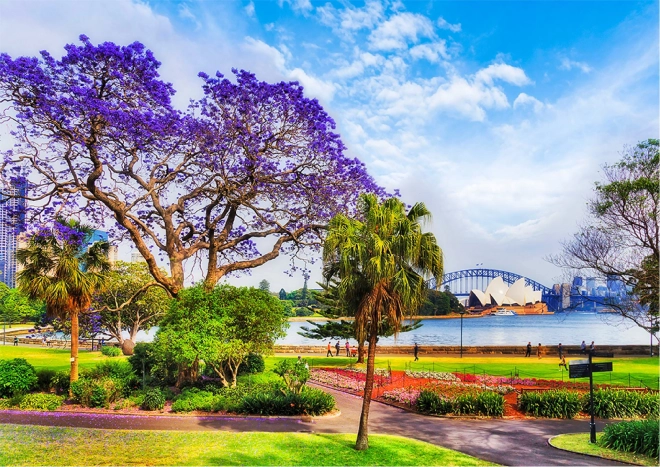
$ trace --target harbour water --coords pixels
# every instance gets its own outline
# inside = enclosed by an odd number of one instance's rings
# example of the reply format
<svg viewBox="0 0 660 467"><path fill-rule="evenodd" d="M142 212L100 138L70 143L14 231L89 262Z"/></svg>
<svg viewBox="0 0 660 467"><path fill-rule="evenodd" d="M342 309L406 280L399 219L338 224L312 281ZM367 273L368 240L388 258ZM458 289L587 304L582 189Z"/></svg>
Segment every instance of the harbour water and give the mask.
<svg viewBox="0 0 660 467"><path fill-rule="evenodd" d="M649 334L629 321L625 320L614 314L571 312L550 315L506 316L491 316L463 319L463 345L525 345L531 341L533 345L541 344L555 346L560 342L566 345L578 345L584 340L588 343L595 341L596 345L649 345ZM423 326L411 332L399 334L396 340L392 337L379 339L379 345L411 345L415 342L421 345L460 345L460 318L454 319L430 319L422 320ZM303 322L291 322L286 336L276 342L280 345L324 345L323 341L308 339L298 334L302 326L310 327L309 323Z"/></svg>

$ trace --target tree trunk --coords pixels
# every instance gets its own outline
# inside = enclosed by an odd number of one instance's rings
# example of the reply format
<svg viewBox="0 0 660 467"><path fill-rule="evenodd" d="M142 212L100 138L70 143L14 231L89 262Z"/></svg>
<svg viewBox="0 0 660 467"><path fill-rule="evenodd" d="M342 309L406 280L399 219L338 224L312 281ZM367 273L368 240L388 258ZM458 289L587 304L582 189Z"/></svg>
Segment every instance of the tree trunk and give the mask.
<svg viewBox="0 0 660 467"><path fill-rule="evenodd" d="M197 358L190 366L184 365L179 365L178 374L177 380L175 386L179 389L185 382L193 382L197 381L198 377L199 365L199 361Z"/></svg>
<svg viewBox="0 0 660 467"><path fill-rule="evenodd" d="M78 380L78 359L79 337L79 314L77 310L71 312L71 360L70 383L74 382Z"/></svg>
<svg viewBox="0 0 660 467"><path fill-rule="evenodd" d="M358 341L358 359L356 363L364 363L365 349L364 341Z"/></svg>
<svg viewBox="0 0 660 467"><path fill-rule="evenodd" d="M356 450L368 450L368 420L369 410L374 382L374 372L377 336L377 325L374 330L372 329L369 336L369 343L367 363L367 369L362 408L356 445Z"/></svg>

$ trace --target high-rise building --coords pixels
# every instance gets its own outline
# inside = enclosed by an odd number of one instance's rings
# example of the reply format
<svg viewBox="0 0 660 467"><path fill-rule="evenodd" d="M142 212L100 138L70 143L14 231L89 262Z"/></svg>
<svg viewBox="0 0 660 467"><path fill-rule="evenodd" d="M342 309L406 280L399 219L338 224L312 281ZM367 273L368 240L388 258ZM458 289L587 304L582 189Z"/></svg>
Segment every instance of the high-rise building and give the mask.
<svg viewBox="0 0 660 467"><path fill-rule="evenodd" d="M17 267L16 256L18 237L25 229L25 218L26 202L25 198L27 187L26 179L18 178L12 181L10 185L1 190L0 195L0 282L4 283L11 288L15 287Z"/></svg>
<svg viewBox="0 0 660 467"><path fill-rule="evenodd" d="M587 277L586 280L586 286L588 295L593 295L595 294L596 284L596 278L594 277Z"/></svg>

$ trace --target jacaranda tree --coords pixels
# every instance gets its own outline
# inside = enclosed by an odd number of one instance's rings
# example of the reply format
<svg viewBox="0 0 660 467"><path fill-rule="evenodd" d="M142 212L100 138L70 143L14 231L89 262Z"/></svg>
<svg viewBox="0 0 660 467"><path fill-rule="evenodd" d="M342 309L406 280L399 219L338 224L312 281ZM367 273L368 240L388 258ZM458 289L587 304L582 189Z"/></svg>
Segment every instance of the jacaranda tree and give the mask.
<svg viewBox="0 0 660 467"><path fill-rule="evenodd" d="M443 254L433 234L422 232L422 222L430 218L430 213L423 203L417 203L407 213L405 204L396 198L391 198L380 203L375 195L362 195L360 199L358 220L339 215L332 219L324 249L324 259L327 269L335 270L339 280L338 289L340 298L355 310L355 326L358 335L364 335L368 342L367 370L361 416L356 446L358 450L368 449L368 418L374 380L374 367L379 328L384 320L395 332L400 329L405 316L412 316L423 303L426 297L425 279L432 275L437 281L443 276Z"/></svg>
<svg viewBox="0 0 660 467"><path fill-rule="evenodd" d="M124 47L108 42L94 46L86 36L80 36L83 45L66 45L66 55L59 60L42 51L41 58L0 56L0 102L4 103L1 120L11 127L16 145L4 155L4 176L8 178L26 170L30 178L29 199L38 201L40 217L63 211L102 224L112 219L114 235L130 239L145 260L154 279L175 296L184 285L184 263L190 259L200 260L207 290L228 273L251 269L275 258L283 251L295 256L307 247L321 247L322 230L336 213L350 213L360 192L380 192L360 161L344 156L344 145L334 131L335 123L315 100L304 97L302 87L295 82L268 84L245 71L234 70L234 81L218 73L213 77L200 72L204 96L183 112L172 107L173 86L158 79L159 61L139 42ZM168 261L170 274L164 274L157 264L159 255Z"/></svg>
<svg viewBox="0 0 660 467"><path fill-rule="evenodd" d="M26 247L16 251L17 261L22 268L17 276L18 288L33 300L43 300L46 304L47 315L69 320L71 324L71 363L70 382L77 381L78 375L79 315L89 312L93 295L104 288L106 274L111 266L108 260L109 243L102 241L91 242L94 229L74 221L59 219L50 228L42 227L30 236Z"/></svg>

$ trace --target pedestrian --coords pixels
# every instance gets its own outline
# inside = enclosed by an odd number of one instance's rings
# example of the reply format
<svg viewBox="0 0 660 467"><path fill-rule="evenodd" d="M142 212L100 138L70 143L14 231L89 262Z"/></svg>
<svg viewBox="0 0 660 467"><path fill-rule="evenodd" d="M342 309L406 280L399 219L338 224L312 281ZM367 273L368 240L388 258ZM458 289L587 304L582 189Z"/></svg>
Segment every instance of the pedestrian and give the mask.
<svg viewBox="0 0 660 467"><path fill-rule="evenodd" d="M586 354L586 344L584 340L583 340L580 346L581 352L582 354Z"/></svg>
<svg viewBox="0 0 660 467"><path fill-rule="evenodd" d="M340 348L340 342L338 339L335 345L336 352L336 356L339 356Z"/></svg>
<svg viewBox="0 0 660 467"><path fill-rule="evenodd" d="M541 343L539 343L537 349L537 355L538 359L541 359L542 349Z"/></svg>
<svg viewBox="0 0 660 467"><path fill-rule="evenodd" d="M18 346L18 338L16 335L14 338L13 344L14 346Z"/></svg>
<svg viewBox="0 0 660 467"><path fill-rule="evenodd" d="M562 366L563 366L565 370L569 371L568 370L568 369L565 358L562 354L561 360L559 364L559 369L560 371Z"/></svg>
<svg viewBox="0 0 660 467"><path fill-rule="evenodd" d="M591 353L595 351L595 346L594 341L592 341L589 348L590 352Z"/></svg>
<svg viewBox="0 0 660 467"><path fill-rule="evenodd" d="M528 343L526 347L526 352L525 357L530 357L531 355L532 349L531 342L528 342Z"/></svg>
<svg viewBox="0 0 660 467"><path fill-rule="evenodd" d="M327 352L326 357L331 357L333 356L332 352L332 348L331 341L329 341L327 345Z"/></svg>
<svg viewBox="0 0 660 467"><path fill-rule="evenodd" d="M560 360L563 358L563 348L561 343L559 343L558 346L558 353Z"/></svg>
<svg viewBox="0 0 660 467"><path fill-rule="evenodd" d="M348 340L347 340L345 344L346 354L347 357L350 357L350 344Z"/></svg>
<svg viewBox="0 0 660 467"><path fill-rule="evenodd" d="M419 360L418 355L419 351L419 347L417 343L415 341L414 346L414 361L418 361Z"/></svg>

